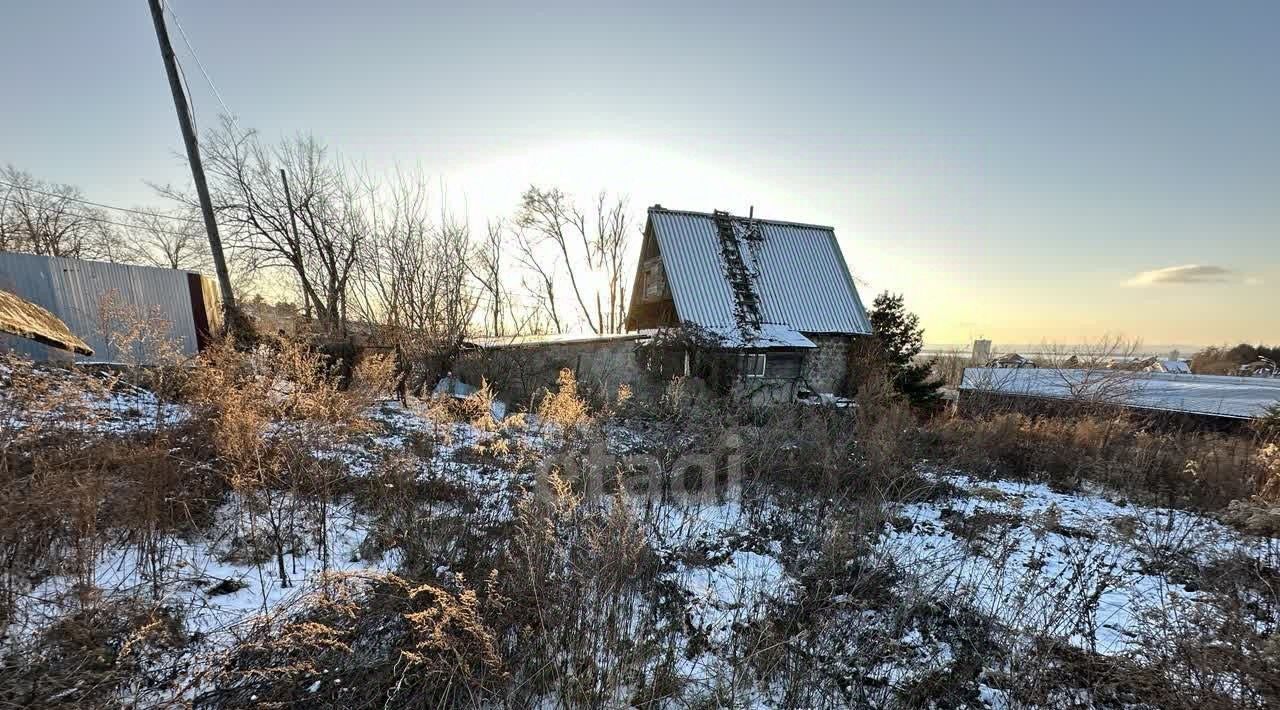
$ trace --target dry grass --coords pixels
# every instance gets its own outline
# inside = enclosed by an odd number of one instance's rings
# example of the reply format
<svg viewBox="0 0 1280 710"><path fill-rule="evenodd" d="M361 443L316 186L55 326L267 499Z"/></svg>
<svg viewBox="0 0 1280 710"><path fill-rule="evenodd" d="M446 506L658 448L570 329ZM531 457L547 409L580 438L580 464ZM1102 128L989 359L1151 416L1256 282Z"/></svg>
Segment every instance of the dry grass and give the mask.
<svg viewBox="0 0 1280 710"><path fill-rule="evenodd" d="M0 561L6 574L4 610L11 610L34 576L65 575L77 580L70 612L26 633L4 655L0 700L14 706L115 707L138 694L201 707L654 707L972 707L992 688L1018 706L1268 707L1276 702L1280 572L1254 558L1208 560L1187 547L1188 531L1120 520L1109 531L1072 529L1056 508L1031 517L952 511L938 526L963 542L964 554L1007 561L1018 529L1069 537L1073 549L1059 587L1042 586L1031 577L1009 580L1016 593L983 602L931 576L955 561L923 555L915 566L899 565L881 546L886 532L913 524L898 517L904 504L945 499L956 492L920 476L918 457L1076 490L1090 481L1162 504L1226 510L1224 521L1250 532L1275 535L1280 456L1272 438L1148 430L1130 421L1101 418L939 417L921 426L882 377L859 382L856 410L818 407L737 408L680 379L655 403L637 403L626 390L589 406L570 371L538 405L536 430L519 414L495 421L492 390L423 403L425 424L359 479L316 455L319 444L374 437L367 412L388 390L390 367L374 359L358 365L345 391L316 354L289 342L276 351L245 354L224 344L204 355L184 380L183 396L196 414L182 425L111 438L85 432L13 430L0 471ZM93 572L109 545L137 545L139 566L164 564L176 537L199 531L229 499L249 518L250 532L237 551L262 574L297 583L286 561L300 540L317 540L328 570L327 518L340 500L354 500L372 523L361 552L400 551L397 574L323 574L292 601L239 630L226 653L193 658L182 609L165 606L163 589L97 590ZM715 489L695 505L661 488L632 496L620 464L603 496L552 473L540 481L533 473L544 455L563 465L607 444L618 411L634 416L669 485L676 461L711 452ZM1117 584L1102 543L1111 534L1170 563L1161 572L1198 588L1197 607L1171 603L1143 620L1137 651L1107 656L1066 637L1094 638L1099 600ZM732 570L738 558L775 560L785 577L743 581L719 631L697 626L688 582ZM11 368L10 379L32 382L30 401L57 420L90 398L102 383ZM970 491L975 501L1008 502L994 485ZM475 447L451 447L454 432L468 432Z"/></svg>
<svg viewBox="0 0 1280 710"><path fill-rule="evenodd" d="M1275 486L1275 464L1265 457L1270 445L1253 436L1224 434L1193 430L1159 430L1121 416L1035 417L1013 413L974 418L951 416L932 421L924 434L925 452L932 458L941 458L961 468L1010 476L1043 479L1066 489L1077 489L1085 480L1098 483L1140 499L1171 506L1218 510L1235 500L1270 494Z"/></svg>

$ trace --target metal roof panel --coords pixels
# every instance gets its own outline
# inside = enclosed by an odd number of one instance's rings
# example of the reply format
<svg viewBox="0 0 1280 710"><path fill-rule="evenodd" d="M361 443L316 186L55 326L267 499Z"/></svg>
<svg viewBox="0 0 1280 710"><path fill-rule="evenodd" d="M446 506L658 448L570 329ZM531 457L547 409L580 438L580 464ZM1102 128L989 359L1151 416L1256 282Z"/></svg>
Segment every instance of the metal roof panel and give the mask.
<svg viewBox="0 0 1280 710"><path fill-rule="evenodd" d="M751 257L757 272L753 285L759 299L762 322L785 324L800 332L821 333L870 334L871 326L831 227L757 219L761 241ZM715 220L712 214L649 208L649 218L656 237L679 318L709 327L735 326L735 296L727 278Z"/></svg>

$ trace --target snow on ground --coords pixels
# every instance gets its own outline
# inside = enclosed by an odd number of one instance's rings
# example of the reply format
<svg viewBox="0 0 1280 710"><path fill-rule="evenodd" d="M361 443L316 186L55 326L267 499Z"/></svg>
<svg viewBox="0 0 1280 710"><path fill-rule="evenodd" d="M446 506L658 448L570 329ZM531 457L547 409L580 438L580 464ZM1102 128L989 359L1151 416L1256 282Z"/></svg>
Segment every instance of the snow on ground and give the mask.
<svg viewBox="0 0 1280 710"><path fill-rule="evenodd" d="M965 368L960 389L1071 400L1114 402L1140 408L1244 418L1261 417L1269 408L1280 404L1280 379L1249 377L1074 369L1047 368Z"/></svg>
<svg viewBox="0 0 1280 710"><path fill-rule="evenodd" d="M1175 572L1179 564L1204 565L1235 555L1280 567L1276 546L1241 534L1203 515L1124 502L1099 491L1064 493L1039 484L977 478L962 472L923 468L918 472L944 492L929 499L899 504L872 551L906 573L895 593L931 592L936 600L957 595L979 612L1015 632L1051 634L1106 655L1134 652L1142 613L1180 600L1195 604L1202 593ZM710 686L733 671L741 631L794 600L802 590L803 565L814 553L786 522L804 517L804 504L758 500L732 489L712 500L635 498L628 501L660 563L659 583L679 604L679 673L689 681ZM317 585L323 571L396 571L401 560L397 549L366 560L364 543L375 523L349 499L341 499L327 513L328 560L322 558L314 536L300 535L284 557L291 586L283 585L271 554L247 560L246 540L266 534L262 510L251 515L245 502L232 495L218 510L213 525L190 538L169 538L157 545L157 559L123 542L100 551L92 582L109 593L156 598L186 611L188 628L213 648L226 647L259 613L286 610ZM352 478L365 479L396 465L410 465L416 483L452 487L460 498L432 504L432 514L444 516L468 509L467 522L488 521L496 528L514 517L516 501L534 484L532 461L553 451L558 439L555 426L529 415L520 425L458 422L433 415L428 403L414 400L408 407L391 401L375 404L368 413L375 430L332 440L314 431L318 457L336 462ZM892 653L880 653L868 674L896 687L953 662L952 646L914 623L898 627L875 610L849 605L850 614L865 615L865 625L891 634ZM24 595L10 632L33 629L74 608L78 580L56 569ZM155 424L155 400L142 390L123 389L90 407L105 414L103 433L121 433ZM603 429L609 453L643 452L657 435L633 423L608 422ZM994 708L1002 702L1001 692L982 685L982 700ZM179 421L187 412L179 408L160 410L165 421ZM276 504L304 511L309 502L284 498Z"/></svg>
<svg viewBox="0 0 1280 710"><path fill-rule="evenodd" d="M0 432L19 434L26 432L74 431L107 435L123 435L138 431L179 424L189 418L190 412L186 406L161 402L151 391L123 382L99 378L91 373L54 367L25 368L18 384L13 383L14 372L12 367L0 363Z"/></svg>
<svg viewBox="0 0 1280 710"><path fill-rule="evenodd" d="M329 508L325 527L329 550L327 561L316 539L299 534L284 556L287 582L279 576L276 560L267 545L252 546L247 540L265 540L269 534L267 521L259 515L249 515L241 501L234 497L218 509L214 525L189 539L171 536L159 541L151 552L123 543L102 550L94 570L92 584L111 598L135 597L182 611L189 631L207 639L215 648L225 645L235 637L238 626L256 615L276 610L313 589L322 572L388 572L397 568L399 557L394 550L375 559L361 559L361 546L370 530L367 517L356 513L350 500ZM75 609L81 580L66 574L53 574L30 590L16 609L11 630L34 629ZM248 547L256 547L261 551L257 562L244 559ZM281 506L296 506L299 501L285 500Z"/></svg>
<svg viewBox="0 0 1280 710"><path fill-rule="evenodd" d="M1113 501L1098 493L1058 493L1045 485L1005 480L983 480L961 473L924 471L930 479L954 487L954 493L940 500L901 505L879 544L879 552L892 557L904 568L925 571L923 582L941 593L961 593L980 611L1014 628L1044 631L1105 655L1134 651L1135 633L1142 614L1181 601L1195 602L1202 593L1171 576L1178 562L1202 565L1241 555L1275 566L1280 562L1275 548L1196 513ZM1097 599L1091 614L1071 613L1088 606L1090 597Z"/></svg>

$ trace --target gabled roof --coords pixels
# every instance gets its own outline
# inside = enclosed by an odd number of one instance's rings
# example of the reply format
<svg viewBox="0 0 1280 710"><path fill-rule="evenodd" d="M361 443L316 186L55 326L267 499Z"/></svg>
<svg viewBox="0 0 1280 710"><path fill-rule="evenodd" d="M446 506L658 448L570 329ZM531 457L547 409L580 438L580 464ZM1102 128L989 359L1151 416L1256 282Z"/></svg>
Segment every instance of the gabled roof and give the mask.
<svg viewBox="0 0 1280 710"><path fill-rule="evenodd" d="M871 334L871 326L831 227L759 219L733 218L739 235L754 231L754 238L740 237L737 242L759 310L759 320L764 323L781 324L805 333ZM731 282L715 214L669 210L654 206L648 210L649 226L657 241L670 291L680 320L711 328L735 327L740 319L736 314L740 298Z"/></svg>

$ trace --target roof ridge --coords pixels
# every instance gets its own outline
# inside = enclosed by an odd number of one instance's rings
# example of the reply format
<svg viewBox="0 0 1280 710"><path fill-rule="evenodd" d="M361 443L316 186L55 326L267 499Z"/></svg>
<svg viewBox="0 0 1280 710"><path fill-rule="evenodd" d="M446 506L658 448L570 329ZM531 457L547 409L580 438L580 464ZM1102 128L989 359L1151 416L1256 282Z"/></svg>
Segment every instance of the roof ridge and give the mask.
<svg viewBox="0 0 1280 710"><path fill-rule="evenodd" d="M833 226L784 220L771 219L734 215L730 215L735 219L744 221L751 220L762 223L808 228L834 232ZM646 209L650 213L657 212L671 214L679 214L714 219L714 212L703 212L691 210L682 210L665 208L657 204Z"/></svg>

